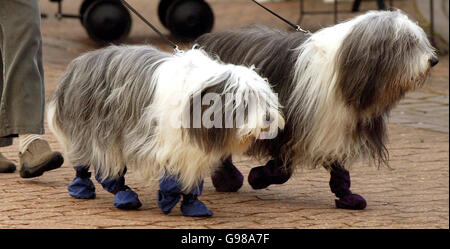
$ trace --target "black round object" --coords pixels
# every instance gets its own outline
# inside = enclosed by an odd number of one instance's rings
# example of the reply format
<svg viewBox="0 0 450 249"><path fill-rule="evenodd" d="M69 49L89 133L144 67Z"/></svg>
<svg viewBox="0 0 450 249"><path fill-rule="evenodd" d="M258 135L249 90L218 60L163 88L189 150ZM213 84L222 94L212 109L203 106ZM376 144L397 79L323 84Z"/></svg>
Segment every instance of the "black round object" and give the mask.
<svg viewBox="0 0 450 249"><path fill-rule="evenodd" d="M177 1L175 0L162 0L159 2L158 9L158 16L161 23L167 28L166 19L166 15L169 8L174 1Z"/></svg>
<svg viewBox="0 0 450 249"><path fill-rule="evenodd" d="M176 0L169 8L166 15L166 23L168 27L172 34L178 38L186 40L192 40L198 37L203 34L211 31L213 27L214 21L214 15L210 7L207 3L202 0Z"/></svg>
<svg viewBox="0 0 450 249"><path fill-rule="evenodd" d="M80 17L80 21L82 22L83 25L83 18L86 11L89 6L95 1L97 0L84 0L81 5L80 7L79 14L81 18Z"/></svg>
<svg viewBox="0 0 450 249"><path fill-rule="evenodd" d="M82 18L82 22L88 33L89 37L99 44L104 45L110 43L115 43L120 41L127 37L130 31L132 22L130 14L126 8L118 1L102 0L98 0L91 3L86 10Z"/></svg>

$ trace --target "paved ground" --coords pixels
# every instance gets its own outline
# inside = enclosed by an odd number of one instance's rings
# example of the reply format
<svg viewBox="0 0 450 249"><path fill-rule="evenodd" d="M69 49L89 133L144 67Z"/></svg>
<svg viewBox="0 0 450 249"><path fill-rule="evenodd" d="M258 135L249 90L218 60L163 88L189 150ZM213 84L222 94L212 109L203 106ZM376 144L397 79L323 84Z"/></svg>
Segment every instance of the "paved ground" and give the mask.
<svg viewBox="0 0 450 249"><path fill-rule="evenodd" d="M128 173L127 183L139 193L143 206L139 211L119 211L112 206L113 196L105 191L97 184L97 198L93 200L75 200L67 194L67 187L74 175L71 165L65 163L62 168L35 179L21 179L17 173L0 175L0 228L445 228L449 229L449 108L449 71L448 56L443 56L439 65L433 70L432 77L424 88L409 94L393 112L389 127L390 139L389 148L391 169L371 167L360 163L352 169L352 190L364 196L368 202L367 210L360 211L334 209L334 197L328 186L329 174L321 169L300 172L285 184L258 191L252 190L247 181L238 193L215 193L210 180L206 178L203 200L216 214L211 218L183 218L177 206L170 215L163 215L156 206L156 186L143 184L133 172ZM70 60L82 52L96 48L95 43L91 42L77 20L55 20L52 16L57 6L41 0L41 8L51 16L43 21L44 47L47 96L54 90L58 79ZM282 28L286 26L246 1L210 0L216 15L216 31L239 26L255 22ZM149 42L163 49L170 49L164 43L136 19L128 43ZM297 1L267 4L290 20L297 20ZM129 0L145 13L160 27L155 15L157 1ZM304 19L303 26L312 30L332 23L332 16ZM260 164L245 157L237 157L236 162L246 176L251 167ZM0 150L8 157L17 162L17 140L14 145ZM409 1L395 1L397 6L404 9L414 16ZM78 1L66 1L67 12L77 12ZM60 148L52 134L46 133L45 137L56 151ZM363 9L374 8L373 3L363 3ZM318 6L315 0L311 7Z"/></svg>

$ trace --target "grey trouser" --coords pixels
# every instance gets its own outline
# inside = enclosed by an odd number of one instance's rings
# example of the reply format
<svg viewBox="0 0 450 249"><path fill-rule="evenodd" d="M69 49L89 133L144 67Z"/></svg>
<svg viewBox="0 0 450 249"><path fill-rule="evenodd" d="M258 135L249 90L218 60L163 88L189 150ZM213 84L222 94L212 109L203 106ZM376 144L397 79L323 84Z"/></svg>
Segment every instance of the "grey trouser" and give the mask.
<svg viewBox="0 0 450 249"><path fill-rule="evenodd" d="M38 0L0 0L0 86L0 146L6 146L12 144L12 138L1 138L15 134L44 134L44 110L45 100L44 75L42 61L42 39L40 29L40 13L38 4Z"/></svg>

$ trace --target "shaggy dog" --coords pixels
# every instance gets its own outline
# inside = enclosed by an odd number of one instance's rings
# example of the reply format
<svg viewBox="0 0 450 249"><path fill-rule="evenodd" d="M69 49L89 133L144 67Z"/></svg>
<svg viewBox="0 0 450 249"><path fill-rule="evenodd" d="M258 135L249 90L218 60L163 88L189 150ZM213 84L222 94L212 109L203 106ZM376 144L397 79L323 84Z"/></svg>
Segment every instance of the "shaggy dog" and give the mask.
<svg viewBox="0 0 450 249"><path fill-rule="evenodd" d="M164 213L168 213L183 194L182 213L188 216L209 216L213 214L196 198L201 194L202 179L212 173L229 154L245 152L257 137L272 137L285 124L279 109L278 98L267 81L259 76L254 70L246 67L222 63L209 57L204 51L197 49L171 54L159 51L151 46L112 46L87 53L71 62L48 106L48 121L51 129L63 147L68 158L77 171L77 176L69 187L69 193L76 198L95 198L95 191L88 171L89 165L94 167L97 178L104 188L115 195L114 203L117 208L134 209L141 205L135 193L125 185L124 175L127 167L135 168L143 178L149 180L160 180L159 204Z"/></svg>
<svg viewBox="0 0 450 249"><path fill-rule="evenodd" d="M386 120L390 111L407 92L423 85L429 73L431 67L437 63L438 59L423 30L400 11L372 11L339 24L322 29L315 33L289 33L264 27L252 27L204 35L195 41L209 53L217 55L226 63L255 65L261 75L268 78L279 97L286 120L286 126L283 132L274 140L259 141L248 150L249 155L272 158L266 165L252 169L248 178L250 185L256 189L264 188L272 184L281 184L288 180L295 168L323 166L331 172L330 186L333 193L339 198L336 202L337 208L362 209L366 207L366 201L359 195L350 192L350 176L347 170L356 160L369 159L380 165L387 164L388 152L385 146L387 137L386 128ZM223 167L213 177L213 183L218 191L237 191L242 184L242 175L233 165L230 157L223 162Z"/></svg>

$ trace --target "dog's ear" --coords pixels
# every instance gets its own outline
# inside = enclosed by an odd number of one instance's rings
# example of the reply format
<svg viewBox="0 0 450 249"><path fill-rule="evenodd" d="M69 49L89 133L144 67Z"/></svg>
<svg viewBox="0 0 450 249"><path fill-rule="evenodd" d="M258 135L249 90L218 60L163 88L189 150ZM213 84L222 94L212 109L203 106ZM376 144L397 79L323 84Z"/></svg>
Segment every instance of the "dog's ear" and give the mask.
<svg viewBox="0 0 450 249"><path fill-rule="evenodd" d="M337 86L341 92L343 97L347 104L353 107L359 112L364 112L374 108L382 112L390 108L395 102L399 100L408 89L407 85L402 85L401 78L404 74L407 61L412 52L413 47L415 42L414 38L410 33L400 29L395 23L398 13L390 13L386 12L386 14L369 16L354 25L343 41L337 54L335 64L337 72Z"/></svg>
<svg viewBox="0 0 450 249"><path fill-rule="evenodd" d="M225 113L227 101L226 96L223 94L228 81L229 81L230 75L224 75L224 77L218 77L213 80L218 80L218 81L205 88L200 89L196 92L192 93L189 98L189 102L185 111L183 120L184 124L183 131L183 139L188 139L205 151L209 152L220 149L225 147L233 131L226 125L228 116Z"/></svg>

